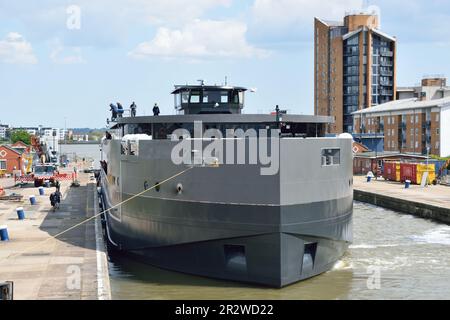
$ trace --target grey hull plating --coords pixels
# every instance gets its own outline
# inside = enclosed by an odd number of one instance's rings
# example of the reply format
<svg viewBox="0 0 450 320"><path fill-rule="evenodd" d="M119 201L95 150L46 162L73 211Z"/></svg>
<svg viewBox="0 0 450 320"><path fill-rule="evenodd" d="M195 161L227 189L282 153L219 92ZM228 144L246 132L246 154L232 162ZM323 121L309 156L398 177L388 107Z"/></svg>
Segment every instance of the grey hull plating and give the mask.
<svg viewBox="0 0 450 320"><path fill-rule="evenodd" d="M187 174L161 187L160 191L153 190L111 211L107 216L107 227L110 240L123 250L143 256L150 264L176 271L223 279L247 282L276 287L282 287L298 281L312 277L329 270L345 252L352 239L352 214L353 202L351 140L318 138L320 139L280 139L280 171L274 176L261 176L259 165L224 165L217 168L195 168ZM115 205L142 191L145 184L150 186L185 169L173 164L170 159L170 151L175 143L168 141L145 141L139 147L139 155L133 157L120 155L120 141L111 141L108 147L108 177L104 173L102 180L104 204L108 207ZM322 167L320 156L322 148L341 148L340 166ZM177 184L183 184L183 193L176 193Z"/></svg>
<svg viewBox="0 0 450 320"><path fill-rule="evenodd" d="M108 230L113 241L122 245L120 249L144 256L150 264L177 271L217 278L255 283L277 287L281 287L319 274L330 269L346 250L351 236L351 217L352 199L342 199L329 203L320 203L285 207L233 206L222 204L177 203L141 197L135 205L164 210L175 214L168 218L154 217L150 214L133 214L119 222L114 219L108 218ZM227 257L226 246L245 246L245 256ZM305 258L305 245L313 243L317 246L313 255ZM288 217L293 214L303 216L296 223L282 222L292 220ZM338 207L347 208L347 211L335 212L330 215L329 209ZM231 210L234 218L217 220L213 216L227 217Z"/></svg>

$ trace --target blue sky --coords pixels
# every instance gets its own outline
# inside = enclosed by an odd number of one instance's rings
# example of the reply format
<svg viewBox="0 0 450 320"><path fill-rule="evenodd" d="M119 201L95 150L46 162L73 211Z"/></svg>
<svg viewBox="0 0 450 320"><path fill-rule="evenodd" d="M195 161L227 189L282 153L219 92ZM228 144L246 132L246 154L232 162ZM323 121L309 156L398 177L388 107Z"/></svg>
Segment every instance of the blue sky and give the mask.
<svg viewBox="0 0 450 320"><path fill-rule="evenodd" d="M174 84L195 83L197 79L205 79L208 84L222 83L227 75L230 84L257 88L257 93L248 93L246 113L267 112L277 104L293 113L313 114L313 17L317 16L326 19L342 19L345 12L371 6L381 13L381 30L398 38L398 82L400 86L417 84L425 73L450 75L448 59L450 46L450 0L381 0L377 1L349 0L188 0L0 0L0 122L17 126L34 126L39 124L64 127L65 119L68 127L100 127L105 125L109 103L119 101L125 106L136 100L139 114L150 114L155 101L160 105L163 114L173 114L173 98L169 95ZM73 5L80 9L79 19L76 11L70 10Z"/></svg>

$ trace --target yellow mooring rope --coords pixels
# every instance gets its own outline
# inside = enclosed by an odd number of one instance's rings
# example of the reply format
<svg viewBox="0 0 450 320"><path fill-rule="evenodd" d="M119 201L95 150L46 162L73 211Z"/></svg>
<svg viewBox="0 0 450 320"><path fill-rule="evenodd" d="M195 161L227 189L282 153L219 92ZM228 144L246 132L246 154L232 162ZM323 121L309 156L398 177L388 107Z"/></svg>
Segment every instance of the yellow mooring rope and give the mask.
<svg viewBox="0 0 450 320"><path fill-rule="evenodd" d="M133 196L122 202L115 205L110 208L99 213L71 227L34 245L22 251L4 258L5 260L8 259L13 258L33 250L37 248L43 244L60 236L88 222L115 208L124 204L160 186L165 183L174 179L179 176L180 176L193 169L195 167L192 166L160 182L152 187L145 190Z"/></svg>

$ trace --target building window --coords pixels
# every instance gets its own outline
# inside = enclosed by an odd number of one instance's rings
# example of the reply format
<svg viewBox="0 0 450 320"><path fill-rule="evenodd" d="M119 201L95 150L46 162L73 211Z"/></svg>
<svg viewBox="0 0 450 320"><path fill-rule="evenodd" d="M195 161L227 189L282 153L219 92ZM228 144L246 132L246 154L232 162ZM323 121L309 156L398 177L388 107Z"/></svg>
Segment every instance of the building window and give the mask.
<svg viewBox="0 0 450 320"><path fill-rule="evenodd" d="M322 156L321 154L322 162L322 166L329 166L340 165L340 149L322 149Z"/></svg>
<svg viewBox="0 0 450 320"><path fill-rule="evenodd" d="M7 164L6 160L0 160L0 170L7 170Z"/></svg>
<svg viewBox="0 0 450 320"><path fill-rule="evenodd" d="M438 114L436 114L436 122L439 122L440 118L440 115Z"/></svg>
<svg viewBox="0 0 450 320"><path fill-rule="evenodd" d="M417 114L416 117L415 122L418 123L419 123L419 117Z"/></svg>
<svg viewBox="0 0 450 320"><path fill-rule="evenodd" d="M391 123L391 117L388 117L388 125L392 124Z"/></svg>
<svg viewBox="0 0 450 320"><path fill-rule="evenodd" d="M395 122L395 117L392 117L392 123L394 126Z"/></svg>
<svg viewBox="0 0 450 320"><path fill-rule="evenodd" d="M440 145L440 143L438 142L436 142L435 147L435 149L439 149Z"/></svg>
<svg viewBox="0 0 450 320"><path fill-rule="evenodd" d="M439 135L440 133L440 128L437 128L436 130L436 134Z"/></svg>
<svg viewBox="0 0 450 320"><path fill-rule="evenodd" d="M415 123L414 122L414 117L412 116L410 116L411 124Z"/></svg>
<svg viewBox="0 0 450 320"><path fill-rule="evenodd" d="M415 147L417 150L418 146L418 141L416 141L415 143Z"/></svg>

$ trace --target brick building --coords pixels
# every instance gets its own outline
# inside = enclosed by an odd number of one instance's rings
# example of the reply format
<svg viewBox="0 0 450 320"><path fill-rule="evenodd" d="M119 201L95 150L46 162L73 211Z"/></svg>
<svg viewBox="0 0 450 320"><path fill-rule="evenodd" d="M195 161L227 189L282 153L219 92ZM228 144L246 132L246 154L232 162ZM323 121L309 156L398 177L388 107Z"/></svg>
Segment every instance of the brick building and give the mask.
<svg viewBox="0 0 450 320"><path fill-rule="evenodd" d="M327 128L328 133L337 134L344 132L353 133L353 123L352 112L387 102L395 99L396 85L396 39L379 30L379 17L372 13L358 13L356 14L347 14L342 22L326 21L315 17L315 115L334 116L336 121Z"/></svg>
<svg viewBox="0 0 450 320"><path fill-rule="evenodd" d="M11 147L4 145L0 145L0 175L7 174L12 174L14 170L22 170L23 166L23 160L22 153L16 150Z"/></svg>
<svg viewBox="0 0 450 320"><path fill-rule="evenodd" d="M353 114L354 118L354 135L377 134L384 136L384 150L390 152L394 152L418 154L431 154L445 157L450 155L450 97L431 100L427 100L424 97L420 98L416 98L397 100L374 107L358 111Z"/></svg>

